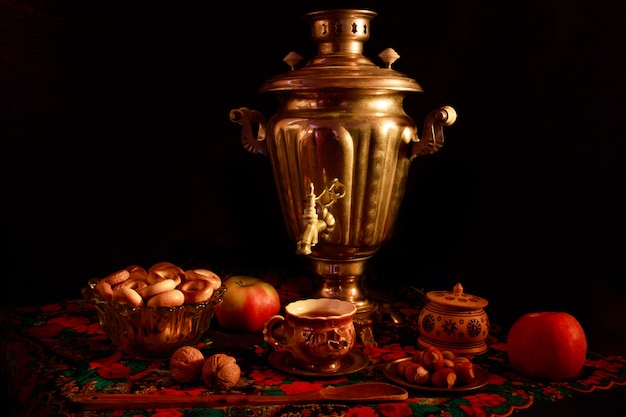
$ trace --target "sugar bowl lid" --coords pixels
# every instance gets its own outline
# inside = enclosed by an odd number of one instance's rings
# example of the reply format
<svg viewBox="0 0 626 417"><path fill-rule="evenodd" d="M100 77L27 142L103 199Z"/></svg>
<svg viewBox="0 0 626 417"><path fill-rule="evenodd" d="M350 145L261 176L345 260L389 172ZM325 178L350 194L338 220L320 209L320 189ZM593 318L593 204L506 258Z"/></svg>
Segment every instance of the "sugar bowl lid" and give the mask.
<svg viewBox="0 0 626 417"><path fill-rule="evenodd" d="M452 291L431 291L426 294L426 297L431 301L443 305L458 308L480 309L488 305L488 301L486 299L473 295L464 292L463 286L459 283L454 286Z"/></svg>

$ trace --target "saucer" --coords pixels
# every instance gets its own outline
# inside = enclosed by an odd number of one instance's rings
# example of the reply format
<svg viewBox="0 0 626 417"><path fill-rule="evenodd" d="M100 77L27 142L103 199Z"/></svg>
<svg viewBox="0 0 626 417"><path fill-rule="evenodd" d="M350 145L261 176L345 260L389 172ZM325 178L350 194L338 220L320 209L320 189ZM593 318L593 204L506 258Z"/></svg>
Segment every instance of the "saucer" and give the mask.
<svg viewBox="0 0 626 417"><path fill-rule="evenodd" d="M336 370L332 371L316 371L308 369L304 369L298 366L290 352L285 351L281 352L276 351L270 354L269 359L270 364L277 369L289 373L304 376L327 377L332 377L340 375L344 375L357 372L366 367L369 363L369 358L361 351L354 349L342 358L340 367Z"/></svg>
<svg viewBox="0 0 626 417"><path fill-rule="evenodd" d="M403 376L398 373L397 368L399 363L407 360L411 360L411 358L402 358L390 362L385 366L383 371L386 377L395 383L407 388L423 391L444 394L464 393L480 389L487 385L490 376L487 371L475 365L474 366L475 379L468 384L455 386L451 388L442 388L433 386L429 384L418 384L408 382Z"/></svg>

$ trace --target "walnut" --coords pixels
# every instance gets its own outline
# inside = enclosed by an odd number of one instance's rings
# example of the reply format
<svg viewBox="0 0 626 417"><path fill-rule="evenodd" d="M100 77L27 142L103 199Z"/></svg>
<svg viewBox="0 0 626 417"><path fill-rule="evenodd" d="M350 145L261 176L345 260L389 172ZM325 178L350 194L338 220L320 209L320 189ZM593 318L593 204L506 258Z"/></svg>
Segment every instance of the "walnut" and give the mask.
<svg viewBox="0 0 626 417"><path fill-rule="evenodd" d="M202 378L206 386L212 389L221 390L226 390L236 385L239 380L241 374L241 370L234 357L220 353L212 355L206 360L202 369Z"/></svg>
<svg viewBox="0 0 626 417"><path fill-rule="evenodd" d="M169 365L169 369L172 377L178 382L183 383L187 383L199 381L202 375L202 369L205 362L204 356L200 350L191 346L184 346L177 349L170 358Z"/></svg>

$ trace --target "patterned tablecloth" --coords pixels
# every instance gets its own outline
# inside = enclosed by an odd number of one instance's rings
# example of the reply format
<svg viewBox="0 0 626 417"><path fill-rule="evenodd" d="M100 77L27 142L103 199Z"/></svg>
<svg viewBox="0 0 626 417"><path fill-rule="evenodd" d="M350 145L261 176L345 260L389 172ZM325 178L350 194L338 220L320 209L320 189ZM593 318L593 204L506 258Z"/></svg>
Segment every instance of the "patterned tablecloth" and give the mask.
<svg viewBox="0 0 626 417"><path fill-rule="evenodd" d="M488 382L483 388L449 395L410 389L407 401L370 404L316 404L206 408L108 411L80 411L70 400L73 394L134 393L150 394L211 395L203 384L182 385L175 382L169 374L167 361L133 360L115 350L99 324L94 309L82 299L70 299L59 303L0 312L0 365L9 400L14 403L8 415L49 417L82 415L91 416L203 416L240 415L273 416L354 415L377 416L508 416L518 409L525 409L542 402L554 402L626 384L626 358L622 356L604 356L589 352L583 371L578 379L560 383L550 383L526 379L515 373L507 362L506 346L502 330L492 324L488 351L474 358L473 362L488 372ZM282 371L272 366L268 359L272 351L259 334L244 335L225 332L214 322L198 347L208 356L213 353L225 353L235 356L242 370L241 380L229 393L253 395L286 395L317 390L323 387L378 381L390 382L383 371L385 365L391 361L412 355L416 348L416 322L422 303L409 298L390 303L392 310L401 320L398 325L383 315L374 328L377 346L366 346L358 342L355 347L369 357L369 365L355 373L321 378L297 375ZM302 289L311 288L304 278L283 282L278 275L269 274L262 277L276 285L283 300L302 299Z"/></svg>

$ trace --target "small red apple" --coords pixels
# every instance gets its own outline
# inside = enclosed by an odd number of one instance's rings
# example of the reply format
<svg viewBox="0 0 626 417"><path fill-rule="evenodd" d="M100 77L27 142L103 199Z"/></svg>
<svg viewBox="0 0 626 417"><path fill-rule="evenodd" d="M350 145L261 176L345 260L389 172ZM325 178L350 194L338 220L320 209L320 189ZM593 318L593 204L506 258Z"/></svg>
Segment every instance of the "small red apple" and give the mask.
<svg viewBox="0 0 626 417"><path fill-rule="evenodd" d="M587 348L587 341L585 333L582 327L575 317L565 312L535 312L523 315L516 320L509 331L507 341L508 358L511 365L517 372L528 377L556 381L560 381L575 378L582 369L586 358Z"/></svg>
<svg viewBox="0 0 626 417"><path fill-rule="evenodd" d="M227 290L221 303L216 306L215 311L216 318L220 325L226 329L241 332L255 332L262 331L265 323L268 319L279 312L281 307L279 294L273 285L256 277L241 275L228 277L224 282Z"/></svg>

